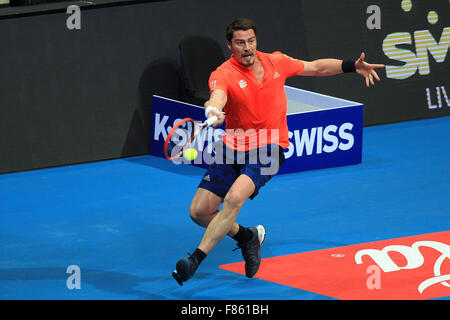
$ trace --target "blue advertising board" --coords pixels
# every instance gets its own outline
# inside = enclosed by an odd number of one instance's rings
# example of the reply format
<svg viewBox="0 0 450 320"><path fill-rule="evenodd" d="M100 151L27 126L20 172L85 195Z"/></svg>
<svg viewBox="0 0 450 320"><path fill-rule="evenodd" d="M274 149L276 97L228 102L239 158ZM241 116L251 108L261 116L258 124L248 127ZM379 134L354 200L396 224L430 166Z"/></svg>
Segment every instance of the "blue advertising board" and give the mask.
<svg viewBox="0 0 450 320"><path fill-rule="evenodd" d="M362 157L363 113L364 106L359 103L320 94L287 86L284 87L288 101L288 108L287 119L289 131L290 146L284 150L286 161L280 169L279 174L334 167L361 163ZM201 121L205 120L204 108L194 105L154 95L152 99L150 151L151 155L164 157L163 145L165 140L172 127L180 120L187 117ZM206 168L210 163L213 143L221 139L225 132L225 125L217 128L210 128L203 130L200 137L194 143L194 147L199 151L199 155L191 164Z"/></svg>

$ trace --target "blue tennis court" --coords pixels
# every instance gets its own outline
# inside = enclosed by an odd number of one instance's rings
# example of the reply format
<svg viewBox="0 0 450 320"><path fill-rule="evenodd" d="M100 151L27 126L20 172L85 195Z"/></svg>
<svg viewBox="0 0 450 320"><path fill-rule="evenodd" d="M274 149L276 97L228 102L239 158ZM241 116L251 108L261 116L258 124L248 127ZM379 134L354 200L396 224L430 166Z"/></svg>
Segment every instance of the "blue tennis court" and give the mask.
<svg viewBox="0 0 450 320"><path fill-rule="evenodd" d="M195 250L204 231L189 219L189 205L205 169L184 165L175 165L164 159L152 156L139 156L130 158L0 175L0 299L195 299L220 300L224 299L291 300L335 299L328 296L257 278L249 279L240 274L221 269L220 265L243 261L239 251L233 251L236 242L228 238L221 242L200 266L194 277L183 286L179 286L171 276L177 260ZM450 231L450 151L448 139L450 135L450 117L368 127L364 128L363 161L357 165L275 176L262 190L255 200L246 202L238 217L238 223L248 226L263 224L267 229L267 237L262 247L263 258L273 257L363 243L446 231ZM80 289L69 289L67 267L77 265L80 271ZM442 263L441 272L449 271L449 256ZM443 287L449 294L438 299L450 299L450 287Z"/></svg>

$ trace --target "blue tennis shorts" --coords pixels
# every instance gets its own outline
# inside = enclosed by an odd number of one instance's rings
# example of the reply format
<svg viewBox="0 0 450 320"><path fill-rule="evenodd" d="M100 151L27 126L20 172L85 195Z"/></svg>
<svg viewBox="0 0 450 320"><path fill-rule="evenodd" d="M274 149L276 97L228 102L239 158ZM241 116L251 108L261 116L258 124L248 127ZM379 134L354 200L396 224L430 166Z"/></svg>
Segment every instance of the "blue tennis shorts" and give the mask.
<svg viewBox="0 0 450 320"><path fill-rule="evenodd" d="M223 142L215 145L214 150L215 156L215 160L209 167L202 179L198 187L211 191L223 199L234 182L241 174L247 175L255 183L255 190L249 199L254 199L259 192L260 188L276 174L281 166L285 161L283 150L280 146L274 144L248 151L237 151L227 147Z"/></svg>

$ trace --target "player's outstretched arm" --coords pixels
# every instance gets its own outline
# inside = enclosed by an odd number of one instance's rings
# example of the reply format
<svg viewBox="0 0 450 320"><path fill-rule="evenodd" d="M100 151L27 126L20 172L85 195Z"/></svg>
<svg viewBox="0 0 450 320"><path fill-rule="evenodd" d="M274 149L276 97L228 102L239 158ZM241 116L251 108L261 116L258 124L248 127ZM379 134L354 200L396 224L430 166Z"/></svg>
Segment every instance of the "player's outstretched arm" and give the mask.
<svg viewBox="0 0 450 320"><path fill-rule="evenodd" d="M330 76L347 72L355 72L359 74L365 78L366 86L374 85L374 79L380 81L379 77L375 70L375 69L379 68L383 68L386 66L383 64L370 64L365 61L365 55L363 51L357 61L345 61L337 59L320 59L308 62L309 61L303 61L304 65L304 70L301 76Z"/></svg>
<svg viewBox="0 0 450 320"><path fill-rule="evenodd" d="M334 59L320 59L312 61L303 61L304 65L304 71L299 75L306 76L330 76L338 74L343 73L342 66L342 60Z"/></svg>

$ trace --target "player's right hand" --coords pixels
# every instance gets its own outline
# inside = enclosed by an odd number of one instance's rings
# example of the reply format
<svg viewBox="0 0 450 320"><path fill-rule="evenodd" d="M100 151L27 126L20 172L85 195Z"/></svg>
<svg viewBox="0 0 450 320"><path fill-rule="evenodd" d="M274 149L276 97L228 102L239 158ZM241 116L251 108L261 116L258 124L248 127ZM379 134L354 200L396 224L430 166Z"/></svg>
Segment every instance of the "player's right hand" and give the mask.
<svg viewBox="0 0 450 320"><path fill-rule="evenodd" d="M208 114L208 119L214 116L218 117L217 118L217 121L211 126L216 127L221 126L225 119L225 115L221 112L217 110L213 109Z"/></svg>

